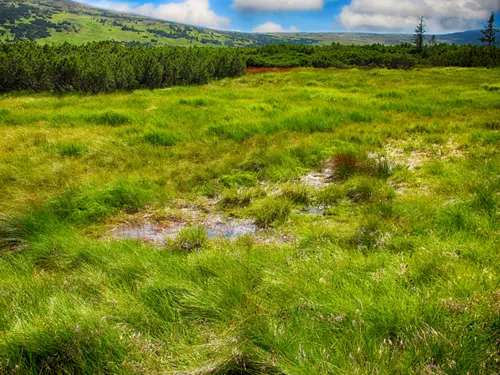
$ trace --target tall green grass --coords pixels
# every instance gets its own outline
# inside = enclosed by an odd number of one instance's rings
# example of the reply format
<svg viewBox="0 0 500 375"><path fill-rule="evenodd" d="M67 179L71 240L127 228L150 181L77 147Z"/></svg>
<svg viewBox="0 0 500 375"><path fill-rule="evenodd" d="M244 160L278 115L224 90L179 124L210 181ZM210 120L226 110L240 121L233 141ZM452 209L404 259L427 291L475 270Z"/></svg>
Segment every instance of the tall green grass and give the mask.
<svg viewBox="0 0 500 375"><path fill-rule="evenodd" d="M497 85L498 70L436 69L413 71L299 70L288 73L246 77L198 87L92 96L66 96L11 94L0 96L0 330L0 374L376 374L493 374L499 372L499 312L500 164L497 123L499 91L484 88ZM112 238L113 229L147 223L165 230L183 222L186 226L162 244ZM208 238L204 222L248 219L258 226L257 234L234 238Z"/></svg>

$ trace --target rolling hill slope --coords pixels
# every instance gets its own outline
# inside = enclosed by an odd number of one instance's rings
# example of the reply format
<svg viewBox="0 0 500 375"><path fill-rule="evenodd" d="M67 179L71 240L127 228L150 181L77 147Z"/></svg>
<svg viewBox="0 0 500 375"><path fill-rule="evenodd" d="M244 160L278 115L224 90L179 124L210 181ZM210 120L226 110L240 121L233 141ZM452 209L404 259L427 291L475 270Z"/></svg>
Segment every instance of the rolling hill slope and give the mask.
<svg viewBox="0 0 500 375"><path fill-rule="evenodd" d="M0 41L36 40L42 43L55 43L68 42L79 44L91 41L113 40L117 42L129 44L173 45L182 46L215 46L248 47L279 43L310 44L329 44L336 42L347 44L367 44L380 43L392 45L411 41L412 36L408 34L343 33L300 33L260 34L214 30L206 28L180 24L146 17L95 8L68 0L24 0L16 1L0 0ZM463 44L471 43L476 44L478 31L441 35L437 38L439 42Z"/></svg>

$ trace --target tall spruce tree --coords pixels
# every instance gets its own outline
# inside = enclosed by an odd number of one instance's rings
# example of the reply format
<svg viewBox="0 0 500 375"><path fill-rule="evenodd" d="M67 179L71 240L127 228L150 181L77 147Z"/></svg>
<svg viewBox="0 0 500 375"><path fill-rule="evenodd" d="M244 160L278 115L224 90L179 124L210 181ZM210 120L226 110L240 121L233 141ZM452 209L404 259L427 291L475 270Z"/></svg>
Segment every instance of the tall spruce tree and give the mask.
<svg viewBox="0 0 500 375"><path fill-rule="evenodd" d="M488 43L488 47L490 48L490 53L493 54L493 49L496 44L496 34L500 30L496 27L495 22L495 16L494 12L492 12L487 24L484 29L480 31L484 36L478 39L484 43Z"/></svg>
<svg viewBox="0 0 500 375"><path fill-rule="evenodd" d="M424 35L426 31L425 26L425 21L423 16L419 18L419 23L416 28L415 31L414 38L414 42L418 51L422 51L424 44Z"/></svg>

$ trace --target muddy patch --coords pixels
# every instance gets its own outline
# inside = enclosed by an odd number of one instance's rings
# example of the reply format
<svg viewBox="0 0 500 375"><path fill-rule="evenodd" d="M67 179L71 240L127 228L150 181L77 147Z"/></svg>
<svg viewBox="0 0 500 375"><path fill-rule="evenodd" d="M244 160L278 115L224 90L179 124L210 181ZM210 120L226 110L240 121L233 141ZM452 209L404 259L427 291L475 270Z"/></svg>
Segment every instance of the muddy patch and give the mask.
<svg viewBox="0 0 500 375"><path fill-rule="evenodd" d="M246 71L247 74L253 75L267 73L281 73L288 72L292 71L293 68L273 67L248 67Z"/></svg>
<svg viewBox="0 0 500 375"><path fill-rule="evenodd" d="M452 158L460 158L464 157L464 153L455 142L451 137L445 145L433 145L412 149L411 144L415 141L411 139L400 141L389 142L385 148L388 159L394 163L404 165L410 170L419 169L425 164L432 160L448 160ZM407 149L411 149L411 151L404 151Z"/></svg>

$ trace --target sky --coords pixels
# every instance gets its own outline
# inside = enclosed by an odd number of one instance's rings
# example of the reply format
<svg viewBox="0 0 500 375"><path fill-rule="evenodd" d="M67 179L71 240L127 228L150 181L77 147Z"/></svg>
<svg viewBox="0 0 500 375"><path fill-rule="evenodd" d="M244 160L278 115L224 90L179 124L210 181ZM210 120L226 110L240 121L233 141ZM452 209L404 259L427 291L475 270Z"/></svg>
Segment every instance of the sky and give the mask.
<svg viewBox="0 0 500 375"><path fill-rule="evenodd" d="M80 2L108 9L135 13L171 21L217 29L251 32L329 32L342 31L355 32L412 33L420 16L425 16L428 33L438 34L482 28L493 11L500 12L500 0L79 0Z"/></svg>

